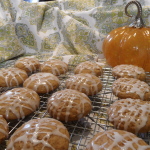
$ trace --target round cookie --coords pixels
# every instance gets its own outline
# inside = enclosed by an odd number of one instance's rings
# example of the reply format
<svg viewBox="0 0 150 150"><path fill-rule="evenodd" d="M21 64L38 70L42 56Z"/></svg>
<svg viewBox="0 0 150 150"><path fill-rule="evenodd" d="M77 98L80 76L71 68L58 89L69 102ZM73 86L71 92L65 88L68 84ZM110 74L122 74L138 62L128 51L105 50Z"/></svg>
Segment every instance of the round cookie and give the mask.
<svg viewBox="0 0 150 150"><path fill-rule="evenodd" d="M143 101L139 99L134 99L126 98L128 99L123 99L116 101L108 108L107 112L109 120L114 126L115 128L128 131L134 133L141 133L148 132L150 128L150 109L150 103Z"/></svg>
<svg viewBox="0 0 150 150"><path fill-rule="evenodd" d="M81 63L75 67L74 72L75 74L84 73L90 73L96 76L100 76L102 73L102 67L96 63L94 62L86 61Z"/></svg>
<svg viewBox="0 0 150 150"><path fill-rule="evenodd" d="M115 78L119 79L117 78L134 78L144 81L146 77L146 75L144 69L140 67L134 65L130 65L122 64L123 65L118 65L113 68L112 70L112 74Z"/></svg>
<svg viewBox="0 0 150 150"><path fill-rule="evenodd" d="M143 140L132 133L125 131L112 129L112 130L105 131L97 133L90 141L86 147L86 149L84 150L150 150L150 146Z"/></svg>
<svg viewBox="0 0 150 150"><path fill-rule="evenodd" d="M15 67L19 68L20 69L24 70L28 73L32 73L37 71L38 70L40 65L39 61L35 58L29 57L25 57L18 59L15 63Z"/></svg>
<svg viewBox="0 0 150 150"><path fill-rule="evenodd" d="M52 117L58 120L67 122L69 121L78 120L83 117L85 116L91 111L92 107L90 99L83 93L80 92L75 90L69 89L64 89L66 90L59 91L54 93L48 100L48 102L47 107L48 111Z"/></svg>
<svg viewBox="0 0 150 150"><path fill-rule="evenodd" d="M8 142L7 149L8 150L19 150L23 149L41 150L68 150L69 144L69 134L66 128L61 122L51 118L44 118L40 119L34 119L29 121L25 123L15 131L11 137Z"/></svg>
<svg viewBox="0 0 150 150"><path fill-rule="evenodd" d="M100 79L94 75L86 73L80 73L82 74L78 74L74 75L65 81L67 82L65 83L67 88L70 89L78 90L79 91L86 94L87 95L91 96L96 94L100 91L102 90L102 83Z"/></svg>
<svg viewBox="0 0 150 150"><path fill-rule="evenodd" d="M112 85L112 91L114 95L120 98L128 98L139 99L147 101L150 101L150 88L148 84L144 82L137 79L131 78L120 78L115 81L114 82Z"/></svg>
<svg viewBox="0 0 150 150"><path fill-rule="evenodd" d="M28 77L27 73L25 71L18 68L8 68L4 69L4 68L0 70L0 87L13 87L18 86L22 84L23 84L23 83Z"/></svg>
<svg viewBox="0 0 150 150"><path fill-rule="evenodd" d="M8 125L6 121L2 116L1 114L0 117L0 143L5 139L8 137L8 131L9 133L8 126Z"/></svg>
<svg viewBox="0 0 150 150"><path fill-rule="evenodd" d="M42 65L41 63L40 70L42 72L48 72L53 74L57 76L62 75L60 74L65 74L68 70L68 65L64 62L60 60L47 60L49 61L45 61Z"/></svg>
<svg viewBox="0 0 150 150"><path fill-rule="evenodd" d="M32 74L31 76L24 81L23 86L28 88L31 89L32 89L38 93L47 93L56 89L59 85L59 79L54 75L50 73L40 72L38 73Z"/></svg>
<svg viewBox="0 0 150 150"><path fill-rule="evenodd" d="M36 92L30 89L24 88L15 88L6 92L2 93L2 95L0 95L0 116L1 114L4 118L8 120L17 119L23 118L28 115L35 111L39 106L40 100L40 98Z"/></svg>

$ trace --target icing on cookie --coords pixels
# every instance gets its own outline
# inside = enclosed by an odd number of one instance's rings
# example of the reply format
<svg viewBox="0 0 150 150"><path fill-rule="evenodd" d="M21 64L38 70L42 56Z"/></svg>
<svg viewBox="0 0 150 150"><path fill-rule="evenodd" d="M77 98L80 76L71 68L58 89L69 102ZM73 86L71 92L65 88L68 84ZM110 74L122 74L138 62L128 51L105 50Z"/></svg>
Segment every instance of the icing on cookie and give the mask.
<svg viewBox="0 0 150 150"><path fill-rule="evenodd" d="M123 92L121 91L128 93L137 93L135 94L139 95L140 99L144 100L144 97L146 92L150 92L150 88L148 84L144 82L137 79L131 78L120 78L115 81L114 82L112 86L112 88L115 92L116 90L115 95L117 96L120 91Z"/></svg>
<svg viewBox="0 0 150 150"><path fill-rule="evenodd" d="M7 137L8 137L8 127L7 123L2 116L1 114L0 116L0 126L1 124L3 128L0 128L0 132Z"/></svg>
<svg viewBox="0 0 150 150"><path fill-rule="evenodd" d="M37 70L37 66L35 65L39 65L39 61L35 58L30 58L28 57L24 58L26 57L22 58L21 58L16 61L15 66L19 66L17 65L22 64L26 67L24 68L27 68L31 73L36 71Z"/></svg>
<svg viewBox="0 0 150 150"><path fill-rule="evenodd" d="M18 78L22 80L22 84L24 81L27 77L28 77L26 72L23 70L16 68L8 68L4 69L4 68L0 70L0 76L1 80L4 80L7 87L18 86L19 86L20 82L19 84ZM24 79L23 77L24 75Z"/></svg>
<svg viewBox="0 0 150 150"><path fill-rule="evenodd" d="M68 67L66 63L62 61L58 60L51 60L44 62L40 67L40 71L41 71L45 72L43 71L49 72L49 70L52 74L57 75L61 75L62 74L60 70L60 69L63 70L63 73L66 73L68 69ZM45 70L46 66L48 68L49 69Z"/></svg>
<svg viewBox="0 0 150 150"><path fill-rule="evenodd" d="M35 97L35 93L38 96L35 91L25 88L15 88L6 92L1 95L0 96L0 110L4 110L4 113L2 114L6 119L10 119L10 115L12 114L16 116L16 119L24 118L25 116L24 108L25 109L30 110L32 112L36 110L38 108L40 99L37 99L37 97Z"/></svg>
<svg viewBox="0 0 150 150"><path fill-rule="evenodd" d="M66 84L67 88L73 89L77 90L82 91L83 88L85 90L87 95L89 95L91 91L93 96L94 94L99 92L98 85L101 84L101 80L99 78L91 74L80 73L82 74L78 74L73 76L66 80ZM95 77L95 79L93 78Z"/></svg>
<svg viewBox="0 0 150 150"><path fill-rule="evenodd" d="M131 65L119 65L115 67L112 69L112 73L113 72L116 74L120 74L118 75L122 76L126 74L128 76L135 78L137 78L137 75L144 74L145 74L145 73L144 69L137 66Z"/></svg>
<svg viewBox="0 0 150 150"><path fill-rule="evenodd" d="M54 90L54 87L51 81L55 82L59 84L59 79L54 75L50 73L39 72L41 73L32 74L29 78L25 80L24 85L24 86L28 88L31 84L35 84L33 86L33 90L36 91L37 91L37 90L41 85L45 87L47 94L50 90Z"/></svg>
<svg viewBox="0 0 150 150"><path fill-rule="evenodd" d="M141 129L146 126L147 123L149 119L150 111L150 104L144 101L137 99L132 100L134 99L127 98L129 99L124 99L114 102L108 110L109 118L109 120L110 122L114 122L114 126L118 129L119 129L119 127L123 125L124 130L128 130L129 126L131 127L131 124L134 124L135 126L135 133L138 133L140 129ZM123 123L125 124L122 124Z"/></svg>
<svg viewBox="0 0 150 150"><path fill-rule="evenodd" d="M92 146L92 150L96 150L105 149L110 150L115 149L116 145L120 150L129 150L127 149L135 150L135 148L133 144L136 143L137 147L138 146L137 150L147 150L145 149L150 148L150 146L145 144L145 145L140 144L142 140L143 139L141 139L137 137L133 134L129 132L123 131L121 132L124 134L120 134L117 130L107 130L109 131L105 131L100 134L95 135L98 136L87 145L87 149L90 149ZM104 142L100 145L96 142L100 139L104 139L104 137L108 137L106 138L110 140L101 140ZM109 143L107 142L112 141L110 145L108 145ZM122 143L121 145L119 144ZM128 140L129 139L131 140Z"/></svg>
<svg viewBox="0 0 150 150"><path fill-rule="evenodd" d="M69 119L70 115L74 115L76 114L72 114L71 110L72 108L76 109L77 113L76 116L77 114L78 119L82 118L85 112L85 104L87 104L91 105L91 102L87 96L83 93L79 92L75 90L67 89L66 89L62 91L59 91L53 94L48 100L48 107L47 105L48 110L52 116L52 117L56 114L57 114L57 118L59 121L61 113L66 113L65 116L65 121L68 122L68 117Z"/></svg>
<svg viewBox="0 0 150 150"><path fill-rule="evenodd" d="M14 133L10 139L9 143L8 144L7 149L15 149L15 146L14 146L16 142L20 142L23 143L21 149L25 149L32 150L35 145L42 144L42 149L47 148L54 150L55 149L51 144L49 141L49 139L54 137L55 136L63 138L69 141L69 137L61 132L61 130L67 130L63 124L56 120L48 118L43 118L41 119L34 119L29 121L22 126L17 130ZM27 147L27 143L30 142L31 142L32 146L30 144L30 147ZM40 139L39 137L41 136L42 138ZM16 136L19 135L21 136Z"/></svg>
<svg viewBox="0 0 150 150"><path fill-rule="evenodd" d="M101 66L93 62L87 61L85 62L83 62L78 65L75 69L74 72L81 73L82 73L84 69L89 70L90 70L90 72L94 75L96 75L96 72L94 71L99 70L101 73L102 69Z"/></svg>

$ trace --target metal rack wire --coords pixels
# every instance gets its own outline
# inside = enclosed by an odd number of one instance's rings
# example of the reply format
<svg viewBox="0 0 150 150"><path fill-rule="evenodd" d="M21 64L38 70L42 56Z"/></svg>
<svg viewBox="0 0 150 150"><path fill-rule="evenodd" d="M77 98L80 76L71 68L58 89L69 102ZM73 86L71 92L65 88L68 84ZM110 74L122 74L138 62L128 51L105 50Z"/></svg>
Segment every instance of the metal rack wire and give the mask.
<svg viewBox="0 0 150 150"><path fill-rule="evenodd" d="M67 128L70 134L70 141L69 150L83 150L86 146L90 139L97 133L104 130L108 130L113 128L113 125L109 123L106 112L108 107L116 100L118 100L118 98L113 95L111 90L111 86L115 79L112 76L111 72L111 68L105 68L104 67L102 76L100 77L103 84L103 88L101 92L94 96L90 96L89 98L90 98L92 102L93 108L90 114L87 116L77 121L68 122L68 123L63 122L64 124ZM73 73L74 66L70 66L69 71L68 73L59 77L61 83L58 89L57 90L47 94L40 95L40 106L38 110L23 119L16 121L16 120L9 122L8 121L9 127L9 137L13 134L15 130L23 124L31 119L47 117L50 117L48 113L46 112L47 98L51 96L52 94L53 93L59 90L65 89L65 80L70 77ZM137 135L142 138L150 145L150 133L149 132L147 133ZM10 61L0 65L0 68L9 67L13 66L15 61L16 60L12 60ZM4 150L6 147L7 140L0 144L0 150ZM11 88L0 88L0 94L10 89ZM147 78L146 80L149 85L150 83L150 75L148 72L147 74Z"/></svg>

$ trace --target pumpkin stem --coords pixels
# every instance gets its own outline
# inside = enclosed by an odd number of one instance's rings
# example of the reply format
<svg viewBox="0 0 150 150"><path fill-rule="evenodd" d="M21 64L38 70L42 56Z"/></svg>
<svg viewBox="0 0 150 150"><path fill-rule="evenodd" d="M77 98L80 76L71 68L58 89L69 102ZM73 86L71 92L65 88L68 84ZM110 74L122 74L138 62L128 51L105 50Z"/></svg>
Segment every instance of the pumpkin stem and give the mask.
<svg viewBox="0 0 150 150"><path fill-rule="evenodd" d="M135 4L136 5L138 10L137 13L136 18L135 16L135 21L128 26L133 27L140 28L145 26L145 25L142 18L142 7L140 3L141 2L139 2L135 0L136 1L130 1L125 7L125 14L130 17L134 17L128 13L127 8L130 6L128 5Z"/></svg>

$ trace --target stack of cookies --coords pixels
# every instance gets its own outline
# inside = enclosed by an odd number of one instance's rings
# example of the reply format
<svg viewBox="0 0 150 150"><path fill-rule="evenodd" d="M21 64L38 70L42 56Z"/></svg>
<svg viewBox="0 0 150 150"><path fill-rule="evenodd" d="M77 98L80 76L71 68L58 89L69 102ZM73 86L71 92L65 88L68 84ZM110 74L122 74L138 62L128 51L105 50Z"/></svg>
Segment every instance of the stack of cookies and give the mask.
<svg viewBox="0 0 150 150"><path fill-rule="evenodd" d="M145 82L146 78L146 76L145 72L142 68L132 65L118 65L112 69L112 72L113 76L117 79L113 82L112 86L112 90L113 94L119 98L119 100L113 103L110 107L107 112L108 112L109 121L113 124L115 128L128 131L136 134L146 132L148 132L150 128L150 118L149 120L150 112L150 102L149 104L150 98L150 89L149 85Z"/></svg>
<svg viewBox="0 0 150 150"><path fill-rule="evenodd" d="M102 83L99 77L102 73L102 67L99 65L93 62L86 61L76 66L74 70L74 74L68 78L65 82L65 85L66 89L53 93L51 97L49 97L47 107L47 109L50 115L54 118L58 120L67 122L70 121L78 120L82 118L90 113L92 109L92 106L91 101L88 96L92 96L98 94L102 89Z"/></svg>
<svg viewBox="0 0 150 150"><path fill-rule="evenodd" d="M69 146L69 132L62 122L67 122L79 120L89 114L92 109L92 103L89 97L96 95L101 91L103 86L100 77L102 74L102 67L97 63L88 61L81 63L75 67L72 75L65 80L64 89L58 90L61 83L60 76L63 74L67 74L68 70L68 65L64 62L60 60L50 60L40 63L36 58L26 57L16 61L14 67L0 70L0 87L11 87L12 89L5 92L0 95L0 142L9 137L9 131L7 121L14 120L20 120L33 113L40 107L40 98L41 94L52 94L47 100L47 112L51 118L44 118L32 119L25 123L15 131L8 141L7 150L34 149L40 150L42 149L67 150ZM150 128L150 118L149 120L150 112L150 86L145 82L146 76L145 72L142 68L132 65L118 65L111 70L115 80L112 85L112 92L118 99L107 109L108 119L113 125L115 129L98 133L92 138L86 147L86 150L91 150L112 149L110 150L135 149L150 150L150 147L142 139L138 138L135 134L146 132L148 132Z"/></svg>
<svg viewBox="0 0 150 150"><path fill-rule="evenodd" d="M91 112L92 108L92 104L90 98L87 96L92 96L98 94L102 89L102 83L99 77L102 75L102 67L96 63L87 61L80 64L74 69L74 75L70 76L65 82L66 89L55 91L59 86L61 82L59 76L68 72L68 65L64 62L60 60L50 60L40 63L36 58L30 57L25 57L19 59L15 62L14 67L1 69L0 72L0 87L7 87L12 88L7 91L2 93L0 96L0 142L7 138L9 134L7 121L24 119L27 116L35 112L39 108L40 104L40 95L42 94L51 93L51 95L48 99L47 106L47 111L52 118L32 119L25 123L15 131L8 141L7 150L13 149L17 150L24 149L48 149L67 150L69 145L69 134L65 126L59 121L66 122L78 120L86 116Z"/></svg>
<svg viewBox="0 0 150 150"><path fill-rule="evenodd" d="M150 89L149 85L145 82L146 76L144 69L141 68L137 66L131 65L118 65L112 69L112 74L116 80L113 82L112 87L112 91L114 95L118 97L118 101L116 101L109 107L107 111L109 123L110 122L113 124L115 129L110 130L97 133L90 141L86 147L86 150L101 150L105 149L114 150L120 150L124 149L129 150L129 149L136 150L150 150L150 146L141 139L136 136L136 134L141 133L148 132L150 129L150 102L149 104L150 98Z"/></svg>
<svg viewBox="0 0 150 150"><path fill-rule="evenodd" d="M54 60L45 62L42 64L35 58L30 57L26 57L17 60L13 68L4 68L0 70L0 87L4 88L9 86L9 90L8 90L0 95L0 142L7 138L9 134L9 129L7 121L15 120L18 121L35 112L39 108L40 104L40 94L44 94L53 91L59 87L60 83L58 75L66 73L68 69L68 65L60 60ZM25 123L15 131L15 132L11 137L8 142L7 149L13 149L17 150L24 149L54 149L63 150L61 149L67 150L69 145L69 134L65 126L61 122L51 118L41 118L37 119L33 119Z"/></svg>

